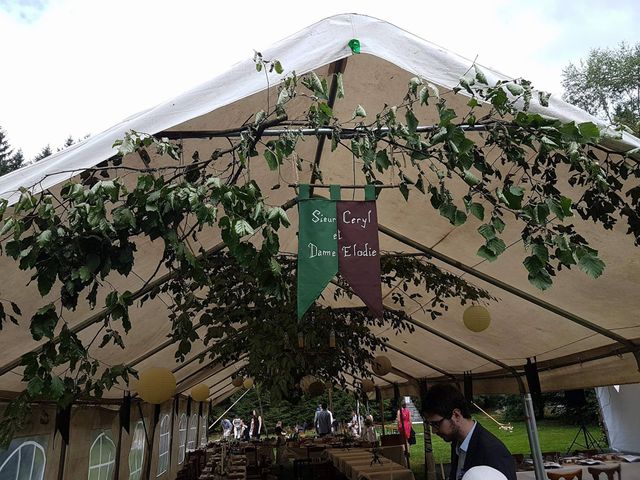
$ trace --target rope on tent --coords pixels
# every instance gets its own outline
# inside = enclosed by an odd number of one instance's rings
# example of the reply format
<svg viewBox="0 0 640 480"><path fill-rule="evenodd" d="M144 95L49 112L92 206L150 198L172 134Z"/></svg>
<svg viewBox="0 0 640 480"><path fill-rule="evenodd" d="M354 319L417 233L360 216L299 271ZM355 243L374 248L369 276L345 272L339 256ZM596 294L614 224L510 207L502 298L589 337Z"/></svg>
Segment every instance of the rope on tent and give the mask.
<svg viewBox="0 0 640 480"><path fill-rule="evenodd" d="M209 426L209 429L213 428L215 425L217 423L222 419L224 415L234 407L250 390L251 389L247 389L241 396L238 400L237 400L226 410Z"/></svg>
<svg viewBox="0 0 640 480"><path fill-rule="evenodd" d="M495 419L495 418L485 411L478 405L475 402L471 401L471 403L494 422L498 425L499 429L501 429L509 432L513 432L514 428L511 424L512 423L508 423L504 424Z"/></svg>

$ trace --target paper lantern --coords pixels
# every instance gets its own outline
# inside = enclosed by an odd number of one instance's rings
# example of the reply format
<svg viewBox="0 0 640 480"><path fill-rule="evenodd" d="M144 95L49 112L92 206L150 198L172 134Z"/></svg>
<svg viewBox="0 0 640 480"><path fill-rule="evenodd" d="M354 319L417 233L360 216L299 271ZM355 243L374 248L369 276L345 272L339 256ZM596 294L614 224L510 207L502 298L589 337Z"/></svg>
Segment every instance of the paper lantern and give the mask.
<svg viewBox="0 0 640 480"><path fill-rule="evenodd" d="M201 402L207 400L209 396L209 386L203 383L197 385L191 389L191 396L193 400Z"/></svg>
<svg viewBox="0 0 640 480"><path fill-rule="evenodd" d="M243 385L245 389L250 389L254 384L254 379L251 377L245 378L242 384Z"/></svg>
<svg viewBox="0 0 640 480"><path fill-rule="evenodd" d="M308 390L308 394L313 397L318 396L324 393L325 388L324 383L321 382L316 380L309 385Z"/></svg>
<svg viewBox="0 0 640 480"><path fill-rule="evenodd" d="M302 390L306 393L308 392L309 386L309 385L315 381L316 381L315 377L311 375L305 375L300 381L300 386Z"/></svg>
<svg viewBox="0 0 640 480"><path fill-rule="evenodd" d="M375 374L379 376L383 376L388 374L391 370L392 364L388 357L380 355L376 357L372 363L372 369Z"/></svg>
<svg viewBox="0 0 640 480"><path fill-rule="evenodd" d="M175 394L176 388L176 379L172 372L167 368L155 367L151 367L139 374L139 380L137 386L137 390L139 397L147 403L156 404L160 404L170 399Z"/></svg>
<svg viewBox="0 0 640 480"><path fill-rule="evenodd" d="M484 306L474 305L466 309L463 314L463 323L468 329L474 332L480 332L485 330L489 327L491 320L490 313Z"/></svg>
<svg viewBox="0 0 640 480"><path fill-rule="evenodd" d="M235 376L234 378L233 376L231 382L234 387L241 387L243 384L243 378L240 376Z"/></svg>
<svg viewBox="0 0 640 480"><path fill-rule="evenodd" d="M375 388L375 386L374 382L368 379L363 379L361 383L361 388L364 393L372 392Z"/></svg>

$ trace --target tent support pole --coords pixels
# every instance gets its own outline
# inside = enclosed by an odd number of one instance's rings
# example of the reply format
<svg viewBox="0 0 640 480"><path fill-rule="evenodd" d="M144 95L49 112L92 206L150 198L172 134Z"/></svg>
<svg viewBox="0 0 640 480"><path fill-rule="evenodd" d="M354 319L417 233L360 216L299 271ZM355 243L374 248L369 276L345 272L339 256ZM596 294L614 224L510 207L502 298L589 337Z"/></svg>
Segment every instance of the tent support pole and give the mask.
<svg viewBox="0 0 640 480"><path fill-rule="evenodd" d="M57 476L57 480L64 480L64 473L66 457L66 453L67 445L61 434L61 449L59 459L58 472Z"/></svg>
<svg viewBox="0 0 640 480"><path fill-rule="evenodd" d="M118 440L114 468L115 472L114 473L114 480L119 480L120 476L120 471L122 444L122 432L123 428L120 424L118 435Z"/></svg>
<svg viewBox="0 0 640 480"><path fill-rule="evenodd" d="M630 352L634 355L639 372L640 370L640 347L630 340L622 336L561 308L549 303L508 284L498 279L479 271L435 250L417 242L389 228L379 224L378 227L379 231L392 238L419 251L427 254L447 264L465 272L490 284L562 317L599 334L607 337L624 346L626 350Z"/></svg>
<svg viewBox="0 0 640 480"><path fill-rule="evenodd" d="M527 392L522 394L522 398L525 409L525 416L527 428L527 432L535 471L535 476L536 480L542 480L546 479L544 468L543 461L535 417L535 411L533 405L531 394Z"/></svg>
<svg viewBox="0 0 640 480"><path fill-rule="evenodd" d="M383 400L381 391L380 387L375 387L376 393L376 395L379 399L379 408L380 412L381 422L382 435L385 435L385 428L384 407L384 400Z"/></svg>
<svg viewBox="0 0 640 480"><path fill-rule="evenodd" d="M425 417L423 417L424 448L425 480L436 480L435 460L433 454L433 448L430 427ZM418 381L420 390L421 404L425 405L425 397L428 389L427 378L423 378Z"/></svg>

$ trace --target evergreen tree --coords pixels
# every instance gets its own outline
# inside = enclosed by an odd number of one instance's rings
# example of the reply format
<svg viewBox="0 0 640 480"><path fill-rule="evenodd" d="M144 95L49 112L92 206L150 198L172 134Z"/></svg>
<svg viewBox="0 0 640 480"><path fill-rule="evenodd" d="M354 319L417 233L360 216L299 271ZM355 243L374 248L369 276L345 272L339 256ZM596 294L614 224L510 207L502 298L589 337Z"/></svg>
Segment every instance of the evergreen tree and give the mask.
<svg viewBox="0 0 640 480"><path fill-rule="evenodd" d="M40 161L49 156L53 153L51 149L50 145L47 144L46 146L42 148L40 152L35 156L33 161L36 162Z"/></svg>
<svg viewBox="0 0 640 480"><path fill-rule="evenodd" d="M5 131L0 126L0 176L4 175L19 168L24 163L24 159L21 149L14 153L8 141Z"/></svg>

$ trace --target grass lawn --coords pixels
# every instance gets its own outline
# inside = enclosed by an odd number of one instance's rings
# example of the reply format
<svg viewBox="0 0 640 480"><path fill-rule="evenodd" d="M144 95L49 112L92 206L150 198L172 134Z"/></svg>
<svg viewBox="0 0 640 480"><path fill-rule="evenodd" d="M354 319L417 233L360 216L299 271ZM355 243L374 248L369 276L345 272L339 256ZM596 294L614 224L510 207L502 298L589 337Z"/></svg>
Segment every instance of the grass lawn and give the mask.
<svg viewBox="0 0 640 480"><path fill-rule="evenodd" d="M564 454L571 444L578 430L578 426L561 425L554 421L549 420L537 421L541 448L542 452L559 452ZM513 431L509 432L499 429L497 425L487 417L483 415L474 415L474 418L495 435L505 444L512 454L519 453L527 455L530 453L525 421L512 423ZM411 466L416 475L417 479L424 478L424 437L422 424L413 424L416 435L417 443L411 447ZM435 435L431 435L436 464L450 462L450 444L446 443ZM588 426L590 434L602 445L606 446L606 440L598 425ZM583 446L576 445L572 449L584 449ZM577 442L582 443L583 439L582 434Z"/></svg>

